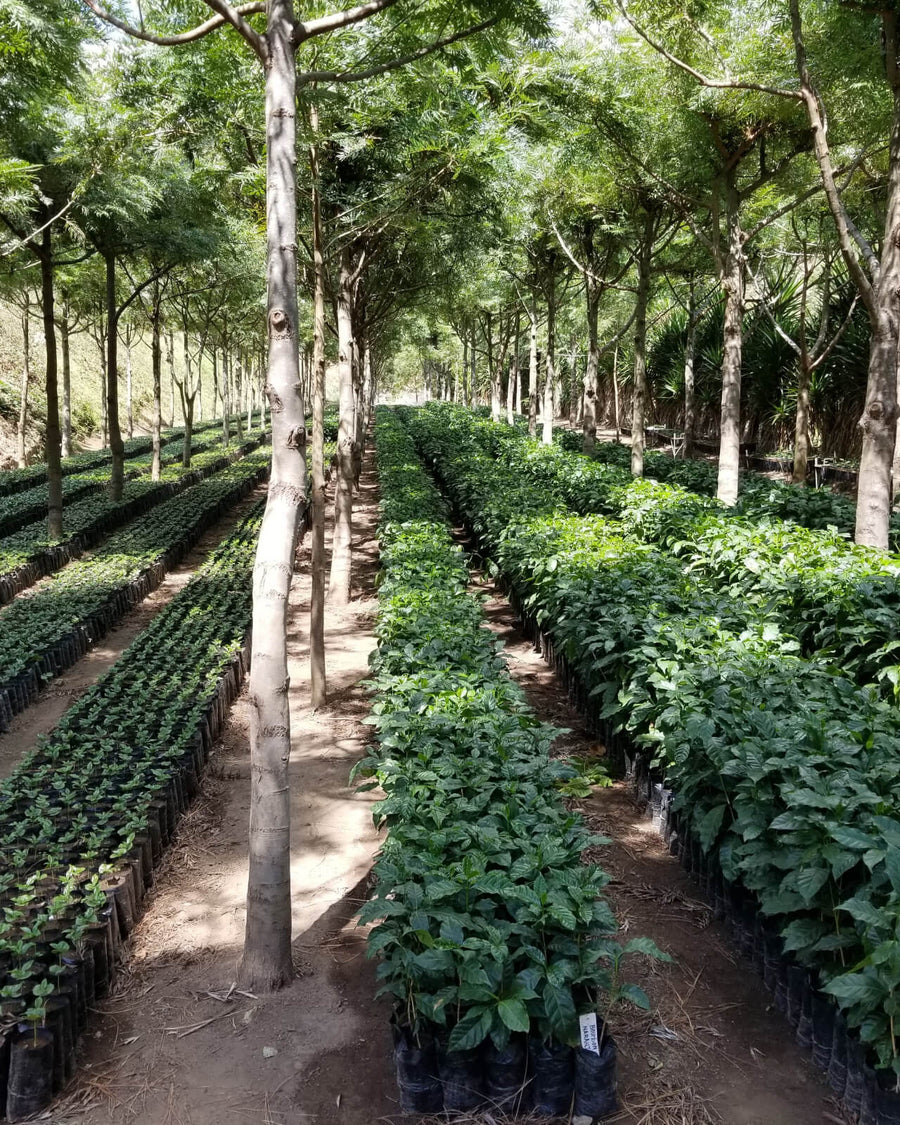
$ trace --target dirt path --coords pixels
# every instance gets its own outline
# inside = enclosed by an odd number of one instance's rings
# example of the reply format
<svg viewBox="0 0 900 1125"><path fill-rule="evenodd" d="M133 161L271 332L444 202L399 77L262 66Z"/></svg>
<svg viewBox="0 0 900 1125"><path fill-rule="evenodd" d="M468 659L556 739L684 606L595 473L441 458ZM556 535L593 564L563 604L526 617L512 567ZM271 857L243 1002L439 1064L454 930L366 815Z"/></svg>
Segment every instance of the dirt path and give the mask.
<svg viewBox="0 0 900 1125"><path fill-rule="evenodd" d="M619 1049L619 1082L624 1112L614 1121L659 1125L817 1125L844 1121L822 1077L801 1056L785 1019L770 1006L770 997L753 969L733 948L702 895L667 851L657 831L638 811L622 783L577 803L595 832L612 838L613 844L596 850L596 861L613 877L607 893L623 931L629 936L649 936L676 961L671 965L637 959L627 972L652 998L649 1013L622 1006L611 1018ZM591 756L598 748L558 680L520 630L511 608L479 575L475 587L487 594L485 609L490 626L502 639L511 674L521 684L539 718L570 730L556 745L567 754Z"/></svg>
<svg viewBox="0 0 900 1125"><path fill-rule="evenodd" d="M372 794L355 795L347 786L349 770L362 751L369 728L359 725L370 706L361 682L367 676L374 610L376 482L371 456L365 462L355 514L354 601L344 614L326 613L329 706L319 714L310 711L308 696L308 539L301 547L300 568L293 585L290 644L293 751L291 764L293 920L296 979L291 987L271 996L229 995L241 951L246 886L249 777L246 698L236 702L224 737L214 754L201 797L183 821L178 845L168 859L133 938L131 961L114 996L104 1002L75 1087L55 1112L55 1125L311 1125L366 1125L397 1110L387 1026L389 1003L374 1001L374 964L364 958L364 937L352 917L365 895L368 873L379 842L371 820Z"/></svg>
<svg viewBox="0 0 900 1125"><path fill-rule="evenodd" d="M53 680L36 702L14 717L8 730L0 735L0 779L8 777L26 753L33 749L39 737L48 733L58 724L67 710L119 657L138 635L187 583L209 554L231 531L251 507L265 495L265 485L260 485L204 534L180 564L168 572L159 587L138 604L68 671Z"/></svg>

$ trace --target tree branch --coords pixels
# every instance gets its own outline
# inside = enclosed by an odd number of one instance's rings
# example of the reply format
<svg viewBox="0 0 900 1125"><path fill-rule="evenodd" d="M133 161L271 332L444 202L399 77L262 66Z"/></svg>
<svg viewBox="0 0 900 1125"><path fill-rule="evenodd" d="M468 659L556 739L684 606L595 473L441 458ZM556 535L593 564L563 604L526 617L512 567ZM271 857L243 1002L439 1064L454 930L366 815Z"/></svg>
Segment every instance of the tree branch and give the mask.
<svg viewBox="0 0 900 1125"><path fill-rule="evenodd" d="M683 60L672 54L664 47L653 39L629 14L624 0L616 0L618 9L632 28L650 47L674 65L688 74L703 86L714 89L738 89L765 93L802 102L801 92L733 79L712 79L702 74Z"/></svg>
<svg viewBox="0 0 900 1125"><path fill-rule="evenodd" d="M132 37L160 46L176 46L194 42L227 23L234 27L249 44L263 62L268 55L264 38L252 29L242 17L252 14L264 13L266 9L265 0L257 0L234 7L222 0L203 0L217 15L187 31L171 35L159 35L134 27L106 10L97 0L83 0L84 4L100 19Z"/></svg>
<svg viewBox="0 0 900 1125"><path fill-rule="evenodd" d="M356 7L304 22L296 22L293 37L294 45L298 46L307 39L362 21L392 6L398 0L371 0Z"/></svg>
<svg viewBox="0 0 900 1125"><path fill-rule="evenodd" d="M298 83L325 82L339 83L361 81L400 67L424 57L458 41L487 29L498 22L498 16L492 18L449 36L444 37L414 51L385 63L375 65L360 71L311 71L298 75Z"/></svg>

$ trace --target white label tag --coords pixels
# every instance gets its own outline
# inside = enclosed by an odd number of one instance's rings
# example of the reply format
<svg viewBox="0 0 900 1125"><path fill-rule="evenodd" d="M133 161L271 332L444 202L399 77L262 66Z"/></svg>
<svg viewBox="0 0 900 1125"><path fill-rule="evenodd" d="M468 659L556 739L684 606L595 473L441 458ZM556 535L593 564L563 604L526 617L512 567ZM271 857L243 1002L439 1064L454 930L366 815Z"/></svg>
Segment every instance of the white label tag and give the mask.
<svg viewBox="0 0 900 1125"><path fill-rule="evenodd" d="M581 1045L584 1050L590 1051L598 1055L600 1054L598 1038L598 1029L596 1012L579 1016L581 1039Z"/></svg>

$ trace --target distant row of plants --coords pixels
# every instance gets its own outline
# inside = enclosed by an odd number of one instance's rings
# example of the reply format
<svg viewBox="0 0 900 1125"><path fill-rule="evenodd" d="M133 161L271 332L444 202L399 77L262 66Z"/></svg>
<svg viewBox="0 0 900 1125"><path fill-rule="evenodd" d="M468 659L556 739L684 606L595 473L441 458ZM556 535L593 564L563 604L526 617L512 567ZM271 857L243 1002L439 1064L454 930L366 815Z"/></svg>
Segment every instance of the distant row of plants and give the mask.
<svg viewBox="0 0 900 1125"><path fill-rule="evenodd" d="M46 463L41 462L30 466L0 471L0 496L7 496L46 482L47 470ZM85 451L63 459L62 464L63 476L85 472L111 463L111 451L107 449ZM146 435L124 440L125 457L133 457L152 451L152 436ZM180 440L183 436L184 430L180 427L164 430L161 435L162 445ZM200 434L222 426L221 420L214 420L194 426L193 433Z"/></svg>
<svg viewBox="0 0 900 1125"><path fill-rule="evenodd" d="M204 476L223 467L229 459L234 460L260 445L263 437L255 435L226 452L218 435L211 435L195 445L191 469L182 468L180 452L171 448L164 456L159 482L146 477L146 466L137 466L135 461L126 462L126 475L130 466L139 467L145 475L126 480L122 499L114 502L103 488L99 488L83 498L65 507L63 538L52 541L48 536L45 516L0 540L0 604L6 604L16 594L39 578L57 570L78 553L94 543L100 535L119 526Z"/></svg>
<svg viewBox="0 0 900 1125"><path fill-rule="evenodd" d="M263 507L259 503L185 587L137 638L113 667L71 707L59 725L0 787L0 1028L52 1025L56 1059L83 1026L94 997L102 997L114 974L119 938L134 922L144 889L152 882L153 869L194 791L213 736L239 686L246 664L245 642L251 616L253 556Z"/></svg>
<svg viewBox="0 0 900 1125"><path fill-rule="evenodd" d="M630 471L532 441L508 427L473 418L446 404L426 408L419 425L432 421L426 438L434 450L450 449L457 440L467 442L473 456L487 456L511 487L530 486L542 512L562 508L582 514L600 514L615 518L633 536L675 555L690 576L693 589L725 594L749 603L797 643L802 654L831 660L860 683L876 683L887 698L900 700L900 557L854 545L834 529L814 530L771 514L752 516L676 485L632 477Z"/></svg>
<svg viewBox="0 0 900 1125"><path fill-rule="evenodd" d="M824 488L816 489L768 479L754 473L742 473L736 512L751 518L774 517L790 520L799 525L813 529L835 528L841 535L852 536L855 523L855 503L847 497L840 496ZM717 467L708 461L675 459L660 451L649 450L644 453L644 475L649 478L676 485L705 496L715 496L717 489ZM601 442L595 448L594 457L599 463L630 470L631 448L616 442ZM581 452L582 435L570 430L556 429L553 440L569 452ZM900 516L893 516L891 523L890 544L894 550L900 548Z"/></svg>
<svg viewBox="0 0 900 1125"><path fill-rule="evenodd" d="M579 816L567 810L555 788L575 772L549 755L556 731L537 721L506 669L494 636L485 628L479 602L467 592L467 562L449 534L446 510L395 413L380 407L376 415L376 444L382 500L379 532L382 572L372 683L377 693L372 719L378 742L354 772L378 783L386 795L374 808L375 821L389 832L376 864L376 894L360 913L361 922L380 921L369 935L369 953L381 956L378 978L400 1007L403 1020L416 1034L438 1028L451 1052L475 1047L488 1037L502 1050L513 1033L530 1033L545 1041L577 1043L579 1013L607 1010L620 996L646 1007L645 994L621 978L622 955L631 952L659 953L651 943L638 938L623 947L614 940L616 922L602 892L609 877L598 867L580 862L583 850L594 842Z"/></svg>
<svg viewBox="0 0 900 1125"><path fill-rule="evenodd" d="M33 522L46 521L48 502L47 482L43 480L34 486L0 498L0 536L5 537L25 528ZM70 507L81 498L100 492L109 486L109 466L66 475L61 483L65 516ZM149 474L152 462L152 452L145 452L125 460L124 471L126 480L132 480ZM161 464L166 465L181 460L180 444L176 449L170 441L161 452ZM201 437L192 448L199 453L210 449L221 440L216 432Z"/></svg>
<svg viewBox="0 0 900 1125"><path fill-rule="evenodd" d="M109 538L91 555L73 562L32 595L19 598L0 612L0 695L5 695L13 713L26 703L34 677L48 679L70 663L79 653L68 653L77 632L81 644L92 642L125 613L131 604L155 586L170 565L188 550L204 529L268 471L269 455L264 451L251 454L172 497Z"/></svg>
<svg viewBox="0 0 900 1125"><path fill-rule="evenodd" d="M651 483L636 486L642 518L626 505L621 519L573 515L548 475L539 484L522 459L485 452L483 423L468 419L437 409L404 412L421 449L429 452L454 503L526 611L547 632L601 707L612 728L623 729L662 769L677 793L676 807L730 880L753 893L782 936L784 950L817 973L821 988L835 997L882 1067L900 1071L895 1025L900 995L900 772L896 767L900 716L875 685L859 686L855 678L866 662L855 662L849 675L839 666L843 654L837 646L803 654L797 635L785 626L783 606L752 583L775 563L765 555L758 569L700 542L697 546L663 532L685 498L667 507ZM864 563L860 553L838 542L825 575ZM846 606L831 607L845 637L852 635L853 621L841 619ZM778 529L771 523L761 528L758 551ZM858 579L862 597L871 580ZM741 581L730 581L732 563Z"/></svg>

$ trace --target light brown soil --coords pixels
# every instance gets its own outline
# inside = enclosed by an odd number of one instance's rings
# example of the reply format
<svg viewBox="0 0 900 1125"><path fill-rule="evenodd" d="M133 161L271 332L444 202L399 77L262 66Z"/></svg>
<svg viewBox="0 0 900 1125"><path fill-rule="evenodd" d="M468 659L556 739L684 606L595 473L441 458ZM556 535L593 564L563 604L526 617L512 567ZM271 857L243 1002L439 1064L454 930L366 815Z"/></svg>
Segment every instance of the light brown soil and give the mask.
<svg viewBox="0 0 900 1125"><path fill-rule="evenodd" d="M596 833L613 838L611 844L597 849L592 857L613 877L607 892L625 938L647 935L675 959L672 965L637 956L627 965L626 976L641 986L652 1000L649 1013L624 1005L611 1014L611 1023L619 1051L619 1081L623 1112L614 1121L658 1125L813 1125L844 1120L822 1077L800 1054L786 1020L771 1007L771 999L751 965L737 954L701 893L669 854L659 834L638 810L623 782L576 803ZM502 639L511 674L521 684L539 717L569 731L557 743L558 751L581 757L595 757L603 748L590 736L556 676L522 634L507 602L479 580L478 588L489 592L485 608L490 624Z"/></svg>
<svg viewBox="0 0 900 1125"><path fill-rule="evenodd" d="M329 706L313 714L308 697L308 539L302 546L291 598L290 658L293 755L291 760L293 925L296 981L275 995L246 996L230 990L235 979L243 935L249 804L247 709L244 695L237 701L199 799L181 825L179 843L159 874L145 914L131 941L131 960L116 993L102 1005L77 1083L56 1111L57 1122L128 1125L298 1125L302 1123L364 1125L397 1110L388 1031L389 1003L375 1000L374 965L365 958L364 934L352 917L366 896L369 871L379 840L371 821L372 794L356 794L347 787L350 768L362 753L369 729L359 724L370 708L365 688L374 612L376 485L372 460L367 458L355 511L354 599L346 612L325 614Z"/></svg>
<svg viewBox="0 0 900 1125"><path fill-rule="evenodd" d="M34 748L39 737L48 733L56 726L70 706L105 672L109 669L138 635L187 583L208 555L265 493L265 486L261 486L203 534L198 542L178 566L169 571L160 585L122 619L121 623L109 631L96 646L63 675L51 681L36 703L14 717L8 730L0 735L0 778L8 777L28 751ZM24 594L32 592L37 587L31 587ZM53 581L48 577L42 583Z"/></svg>

